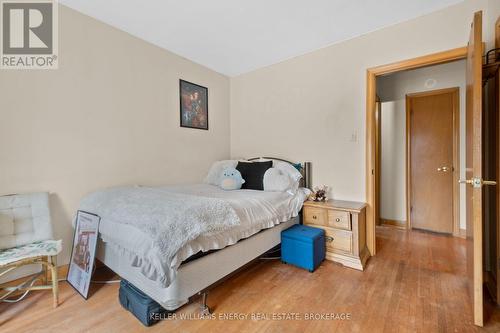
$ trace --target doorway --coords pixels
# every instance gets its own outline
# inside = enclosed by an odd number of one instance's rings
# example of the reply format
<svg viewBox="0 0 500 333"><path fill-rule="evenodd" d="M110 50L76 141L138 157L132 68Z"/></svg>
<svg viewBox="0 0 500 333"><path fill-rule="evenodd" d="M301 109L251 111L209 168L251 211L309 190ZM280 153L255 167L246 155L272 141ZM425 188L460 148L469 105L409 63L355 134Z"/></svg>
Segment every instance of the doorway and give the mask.
<svg viewBox="0 0 500 333"><path fill-rule="evenodd" d="M485 319L484 304L486 300L483 293L484 275L483 248L483 209L483 186L496 186L496 181L483 179L483 130L482 126L483 116L483 89L482 85L483 71L483 54L484 44L482 40L482 11L475 12L470 28L467 47L447 51L373 68L367 70L366 109L366 176L367 208L366 212L367 226L367 244L371 254L376 254L375 231L375 224L376 210L379 204L375 189L376 147L376 115L376 78L385 74L416 68L425 67L434 64L445 63L459 59L466 59L465 148L465 177L459 181L465 188L466 213L465 217L467 238L466 239L467 286L473 311L474 324L482 327Z"/></svg>
<svg viewBox="0 0 500 333"><path fill-rule="evenodd" d="M368 205L366 211L367 231L367 245L371 255L376 255L376 218L380 209L380 199L377 195L377 189L375 180L378 169L376 166L376 135L377 113L376 94L377 86L376 82L377 78L394 73L418 68L422 68L438 64L443 64L458 60L466 59L468 52L468 46L459 48L394 63L371 68L367 70L366 108L367 108L366 129L366 199Z"/></svg>
<svg viewBox="0 0 500 333"><path fill-rule="evenodd" d="M417 229L441 233L458 235L459 225L459 199L458 176L460 172L459 155L459 88L450 88L406 95L406 124L407 162L406 167L407 189L407 228L412 229Z"/></svg>
<svg viewBox="0 0 500 333"><path fill-rule="evenodd" d="M377 212L377 225L387 225L405 229L420 229L465 237L465 199L464 194L458 183L459 177L465 177L465 113L466 87L465 74L466 62L461 59L444 64L434 65L389 74L376 78L377 94L380 101L377 105L376 126L376 166L375 180L379 205ZM416 145L417 150L412 150L411 140L412 136ZM416 224L412 224L412 214L417 218ZM439 187L433 186L440 180ZM412 152L418 155L411 158Z"/></svg>

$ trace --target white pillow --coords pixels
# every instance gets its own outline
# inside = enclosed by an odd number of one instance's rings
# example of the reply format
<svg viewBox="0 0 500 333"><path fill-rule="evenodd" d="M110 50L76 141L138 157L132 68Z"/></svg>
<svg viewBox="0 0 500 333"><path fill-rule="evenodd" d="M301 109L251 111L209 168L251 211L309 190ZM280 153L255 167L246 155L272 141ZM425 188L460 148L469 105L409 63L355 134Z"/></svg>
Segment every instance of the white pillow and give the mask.
<svg viewBox="0 0 500 333"><path fill-rule="evenodd" d="M234 168L237 166L238 160L223 160L221 161L217 161L213 163L207 175L204 180L204 183L219 186L221 177L223 172L226 168Z"/></svg>
<svg viewBox="0 0 500 333"><path fill-rule="evenodd" d="M302 174L294 166L289 163L277 160L273 160L273 167L278 169L282 171L286 174L295 182L299 181L302 177Z"/></svg>
<svg viewBox="0 0 500 333"><path fill-rule="evenodd" d="M292 186L293 180L286 174L282 170L273 167L268 169L265 173L263 179L264 191L283 192L290 190Z"/></svg>
<svg viewBox="0 0 500 333"><path fill-rule="evenodd" d="M284 173L288 175L294 182L297 182L303 177L301 173L291 164L287 162L271 159L258 158L260 159L257 161L269 161L269 160L273 161L273 168L276 168L280 170Z"/></svg>

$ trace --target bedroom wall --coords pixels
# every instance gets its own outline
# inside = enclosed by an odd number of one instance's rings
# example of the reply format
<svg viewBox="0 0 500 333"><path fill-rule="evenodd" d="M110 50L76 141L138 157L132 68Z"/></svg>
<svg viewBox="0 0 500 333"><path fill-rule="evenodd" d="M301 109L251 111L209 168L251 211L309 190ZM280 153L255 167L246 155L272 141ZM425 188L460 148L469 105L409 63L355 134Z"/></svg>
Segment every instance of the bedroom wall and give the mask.
<svg viewBox="0 0 500 333"><path fill-rule="evenodd" d="M279 63L231 79L231 155L235 158L260 155L275 155L299 161L307 160L313 162L313 183L331 185L333 197L339 199L365 201L365 165L366 69L372 67L467 45L473 12L483 9L485 35L484 40L491 41L493 37L492 24L500 14L499 6L491 0L467 1L434 13L392 26Z"/></svg>
<svg viewBox="0 0 500 333"><path fill-rule="evenodd" d="M465 179L465 92L466 88L465 75L466 60L461 60L450 63L391 74L377 79L377 93L382 102L382 126L381 133L382 137L381 150L381 218L392 220L406 221L406 102L405 98L406 94L455 87L459 87L460 139L460 178ZM466 207L465 198L465 186L460 186L460 228L465 229L465 211ZM429 82L434 84L429 86Z"/></svg>
<svg viewBox="0 0 500 333"><path fill-rule="evenodd" d="M381 103L381 150L380 191L381 195L380 200L380 216L382 219L398 221L406 221L406 158L406 113L400 111L405 109L405 100L392 100Z"/></svg>
<svg viewBox="0 0 500 333"><path fill-rule="evenodd" d="M58 264L68 263L73 230L72 221L80 199L88 192L108 186L132 184L156 185L178 183L192 183L201 181L213 161L229 158L229 81L227 77L173 54L61 5L59 12L59 64L58 70L4 70L0 72L0 194L40 191L50 191L52 215L56 238L64 240L64 250ZM209 87L209 131L179 127L179 78Z"/></svg>

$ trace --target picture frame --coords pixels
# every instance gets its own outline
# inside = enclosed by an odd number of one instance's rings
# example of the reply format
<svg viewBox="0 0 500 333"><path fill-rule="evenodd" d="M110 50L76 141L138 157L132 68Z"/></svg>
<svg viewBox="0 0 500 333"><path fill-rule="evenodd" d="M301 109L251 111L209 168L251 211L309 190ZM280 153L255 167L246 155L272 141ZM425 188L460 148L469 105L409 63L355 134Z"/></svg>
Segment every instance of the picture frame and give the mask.
<svg viewBox="0 0 500 333"><path fill-rule="evenodd" d="M191 82L180 79L179 82L180 116L180 126L188 128L207 130L209 129L208 106L208 88Z"/></svg>
<svg viewBox="0 0 500 333"><path fill-rule="evenodd" d="M95 262L95 254L97 246L98 232L100 217L95 214L79 210L78 209L75 224L75 230L73 238L72 250L70 260L67 281L83 298L87 300L90 284Z"/></svg>

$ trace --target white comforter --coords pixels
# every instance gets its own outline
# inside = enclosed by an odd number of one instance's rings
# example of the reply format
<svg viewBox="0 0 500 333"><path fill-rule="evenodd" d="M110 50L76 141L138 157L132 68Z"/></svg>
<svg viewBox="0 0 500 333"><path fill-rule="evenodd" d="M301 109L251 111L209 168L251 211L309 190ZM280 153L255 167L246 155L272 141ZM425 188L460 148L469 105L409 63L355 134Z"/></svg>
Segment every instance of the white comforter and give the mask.
<svg viewBox="0 0 500 333"><path fill-rule="evenodd" d="M299 189L295 195L281 192L270 192L247 190L225 191L213 185L201 184L194 185L154 188L162 193L181 194L194 200L211 198L228 204L236 214L239 223L230 222L218 231L206 230L180 247L172 257L167 258L152 234L147 229L139 227L137 223L128 223L101 216L100 233L103 240L109 246L115 247L121 254L129 259L131 265L140 269L141 273L150 279L158 282L160 286L167 287L175 277L178 268L185 259L198 252L224 248L254 234L263 229L268 228L297 216L308 193L306 189Z"/></svg>

